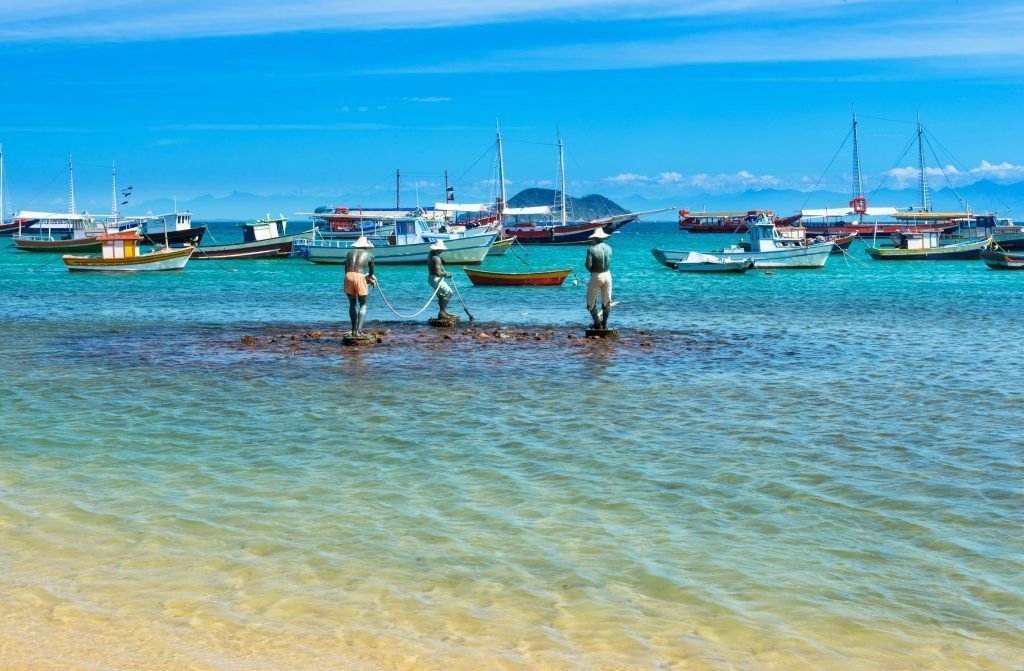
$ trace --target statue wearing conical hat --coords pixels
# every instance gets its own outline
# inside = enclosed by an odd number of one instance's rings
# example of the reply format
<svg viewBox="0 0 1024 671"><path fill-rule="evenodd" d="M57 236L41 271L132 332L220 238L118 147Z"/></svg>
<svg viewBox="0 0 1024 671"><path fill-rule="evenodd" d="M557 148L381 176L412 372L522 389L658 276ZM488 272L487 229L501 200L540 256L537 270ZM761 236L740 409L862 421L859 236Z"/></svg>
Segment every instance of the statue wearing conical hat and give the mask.
<svg viewBox="0 0 1024 671"><path fill-rule="evenodd" d="M446 309L453 295L453 291L445 280L452 277L451 273L445 270L441 254L448 248L441 239L431 245L428 257L428 282L433 289L437 290L439 310L436 320L449 320L457 318L455 314L448 313Z"/></svg>
<svg viewBox="0 0 1024 671"><path fill-rule="evenodd" d="M601 228L597 228L589 239L591 244L586 255L585 266L591 275L587 290L587 308L593 318L593 330L607 330L608 317L611 309L614 305L612 301L612 278L610 270L612 255L612 250L605 240L610 236ZM597 298L601 297L601 309L598 311Z"/></svg>
<svg viewBox="0 0 1024 671"><path fill-rule="evenodd" d="M349 313L351 324L351 337L364 337L363 328L367 311L367 299L369 292L369 285L377 283L374 274L374 258L371 251L373 245L365 236L361 236L352 246L346 257L345 268L344 291L349 301Z"/></svg>

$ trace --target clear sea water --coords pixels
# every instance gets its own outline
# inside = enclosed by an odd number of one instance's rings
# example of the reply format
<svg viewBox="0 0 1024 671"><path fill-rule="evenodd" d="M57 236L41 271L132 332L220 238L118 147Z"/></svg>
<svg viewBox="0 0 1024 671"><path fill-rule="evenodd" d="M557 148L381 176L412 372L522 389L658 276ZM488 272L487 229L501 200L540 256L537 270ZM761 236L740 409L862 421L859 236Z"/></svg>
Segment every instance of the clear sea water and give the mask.
<svg viewBox="0 0 1024 671"><path fill-rule="evenodd" d="M825 270L694 277L659 267L649 253L655 245L706 250L729 240L647 223L614 236L615 324L628 331L621 347L380 347L307 356L226 346L251 331L344 327L340 269L295 260L212 263L194 261L181 273L122 276L69 274L54 257L0 250L0 669L858 669L1024 669L1024 387L1020 374L1024 273L990 271L980 262L872 263L856 242L853 261L833 256ZM461 284L477 318L533 327L584 324L584 288L485 289ZM422 268L380 267L381 282L397 308L413 312L429 294ZM533 266L582 266L583 248L531 248ZM670 343L643 350L627 346L634 328ZM375 296L370 319L389 317ZM488 267L517 267L509 257L488 261ZM220 224L212 230L222 242L235 231Z"/></svg>

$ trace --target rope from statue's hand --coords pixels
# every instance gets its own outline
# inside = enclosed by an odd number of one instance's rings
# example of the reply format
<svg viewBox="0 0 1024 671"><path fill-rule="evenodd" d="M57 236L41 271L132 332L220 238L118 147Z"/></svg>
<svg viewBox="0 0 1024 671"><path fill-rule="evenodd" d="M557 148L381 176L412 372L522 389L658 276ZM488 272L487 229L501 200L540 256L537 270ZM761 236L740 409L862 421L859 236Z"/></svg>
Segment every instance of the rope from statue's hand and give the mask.
<svg viewBox="0 0 1024 671"><path fill-rule="evenodd" d="M398 312L390 303L381 289L379 279L375 283L383 301L390 311L394 313L397 316L404 319L411 319L416 317L423 313L431 304L441 288L441 283L439 282L433 293L424 306L418 311L411 315L405 315Z"/></svg>

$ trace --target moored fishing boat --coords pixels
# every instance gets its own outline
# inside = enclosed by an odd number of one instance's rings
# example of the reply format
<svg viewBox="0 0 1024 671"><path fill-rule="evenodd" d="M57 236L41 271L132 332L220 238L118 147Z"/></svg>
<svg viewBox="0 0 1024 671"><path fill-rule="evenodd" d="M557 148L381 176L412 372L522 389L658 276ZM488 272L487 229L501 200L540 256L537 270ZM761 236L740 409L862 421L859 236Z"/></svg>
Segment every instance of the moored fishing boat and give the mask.
<svg viewBox="0 0 1024 671"><path fill-rule="evenodd" d="M564 269L545 271L515 272L501 272L472 269L464 269L464 271L474 285L491 286L561 286L573 269L571 267Z"/></svg>
<svg viewBox="0 0 1024 671"><path fill-rule="evenodd" d="M40 217L35 221L61 222L69 228L67 233L53 233L51 228L44 233L21 233L12 236L14 246L19 250L33 252L93 252L100 251L101 245L97 238L109 230L104 227L94 228L92 218L87 215L32 212L28 213L20 212L16 217L20 222L25 220L20 218L26 215Z"/></svg>
<svg viewBox="0 0 1024 671"><path fill-rule="evenodd" d="M185 266L195 250L191 245L181 248L164 248L146 252L140 252L142 237L135 231L102 234L96 238L102 246L102 256L88 256L64 255L63 260L69 271L113 271L122 272L180 270Z"/></svg>
<svg viewBox="0 0 1024 671"><path fill-rule="evenodd" d="M787 237L776 228L773 222L764 212L754 217L750 217L747 223L748 229L748 241L720 250L711 251L712 255L724 260L741 261L745 259L752 259L756 268L824 268L834 244L831 240L817 241ZM690 254L690 251L665 250L657 249L651 251L659 262L673 268Z"/></svg>
<svg viewBox="0 0 1024 671"><path fill-rule="evenodd" d="M754 210L731 212L694 212L683 209L678 211L679 219L678 227L682 231L692 233L739 234L747 233L747 218L763 213L773 218L776 226L792 226L799 225L801 217L800 213L786 217L776 217L770 210Z"/></svg>
<svg viewBox="0 0 1024 671"><path fill-rule="evenodd" d="M442 260L447 264L477 265L482 262L498 234L494 231L475 231L471 234L441 234L431 232L421 218L408 219L395 222L395 233L373 249L375 264L426 264L431 244L442 239L448 248L442 254ZM352 242L339 240L326 240L315 238L297 238L293 244L292 255L320 264L344 264Z"/></svg>
<svg viewBox="0 0 1024 671"><path fill-rule="evenodd" d="M204 225L193 227L191 223L192 215L188 212L172 212L148 217L140 217L127 219L130 225L137 224L144 243L152 245L199 245L208 228Z"/></svg>
<svg viewBox="0 0 1024 671"><path fill-rule="evenodd" d="M238 259L283 258L291 256L294 240L311 236L316 232L315 228L300 233L286 234L287 220L282 216L276 219L269 218L237 224L243 231L243 241L238 243L204 246L197 248L195 259Z"/></svg>
<svg viewBox="0 0 1024 671"><path fill-rule="evenodd" d="M895 246L891 247L868 247L865 252L872 258L876 260L974 260L981 258L981 252L992 244L992 238L941 245L938 231L927 231L918 233L897 233L892 236Z"/></svg>
<svg viewBox="0 0 1024 671"><path fill-rule="evenodd" d="M1006 270L1017 270L1024 269L1024 254L1012 254L999 250L986 250L981 252L980 257L983 262L989 267L993 269Z"/></svg>
<svg viewBox="0 0 1024 671"><path fill-rule="evenodd" d="M689 252L687 255L674 262L674 266L666 263L678 271L689 272L720 273L744 273L754 266L754 260L747 258L736 260L725 259L714 255L697 252Z"/></svg>

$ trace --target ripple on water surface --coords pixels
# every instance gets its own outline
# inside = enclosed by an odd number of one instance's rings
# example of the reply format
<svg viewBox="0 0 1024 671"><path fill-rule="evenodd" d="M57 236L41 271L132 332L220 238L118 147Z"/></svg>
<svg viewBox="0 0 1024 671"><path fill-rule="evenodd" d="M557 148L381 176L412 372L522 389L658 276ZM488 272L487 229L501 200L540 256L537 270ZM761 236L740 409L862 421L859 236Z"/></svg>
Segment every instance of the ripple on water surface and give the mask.
<svg viewBox="0 0 1024 671"><path fill-rule="evenodd" d="M629 340L604 348L559 343L395 345L362 352L239 346L242 334L304 333L321 298L318 269L282 265L254 302L274 309L248 311L236 275L185 272L224 303L202 319L191 293L162 295L116 318L103 306L91 317L68 290L99 285L38 284L31 303L4 253L0 258L5 318L4 431L0 453L0 668L382 668L1007 669L1024 665L1022 442L1015 435L1022 398L1010 355L992 343L1017 339L1011 282L957 267L955 282L922 270L836 265L823 272L691 281L650 264L646 248L660 243L638 236L617 242L623 326L649 330L650 349ZM519 306L557 331L576 317L559 318L580 296L562 293ZM285 317L284 299L305 309Z"/></svg>

